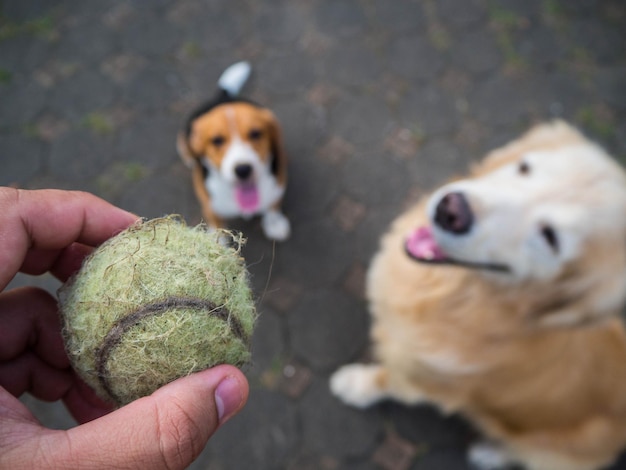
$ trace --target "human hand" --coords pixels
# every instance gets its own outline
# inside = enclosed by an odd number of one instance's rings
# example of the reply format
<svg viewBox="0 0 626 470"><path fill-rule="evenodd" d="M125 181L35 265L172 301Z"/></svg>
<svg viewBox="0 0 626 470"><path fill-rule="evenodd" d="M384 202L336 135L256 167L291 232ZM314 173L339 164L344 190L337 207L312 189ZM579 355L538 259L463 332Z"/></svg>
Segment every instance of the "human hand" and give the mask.
<svg viewBox="0 0 626 470"><path fill-rule="evenodd" d="M217 428L242 408L248 397L248 381L238 369L231 366L220 366L182 378L163 387L153 394L114 411L97 397L71 370L62 342L56 300L42 289L27 287L0 293L0 468L162 468L185 468L196 458ZM84 257L96 246L136 221L137 217L86 193L49 190L28 191L0 188L0 292L4 289L18 271L30 274L51 273L63 282L79 267ZM51 430L43 427L17 397L26 392L46 401L62 400L80 425L67 431Z"/></svg>

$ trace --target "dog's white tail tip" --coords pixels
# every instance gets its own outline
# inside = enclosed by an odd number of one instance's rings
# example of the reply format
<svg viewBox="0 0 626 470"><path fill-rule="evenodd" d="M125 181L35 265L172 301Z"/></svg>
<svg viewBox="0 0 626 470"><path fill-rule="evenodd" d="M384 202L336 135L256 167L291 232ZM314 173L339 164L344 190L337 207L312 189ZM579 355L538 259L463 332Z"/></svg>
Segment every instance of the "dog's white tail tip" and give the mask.
<svg viewBox="0 0 626 470"><path fill-rule="evenodd" d="M218 81L218 87L226 92L233 97L238 95L250 76L251 70L251 66L249 62L245 61L241 61L230 66L223 72Z"/></svg>

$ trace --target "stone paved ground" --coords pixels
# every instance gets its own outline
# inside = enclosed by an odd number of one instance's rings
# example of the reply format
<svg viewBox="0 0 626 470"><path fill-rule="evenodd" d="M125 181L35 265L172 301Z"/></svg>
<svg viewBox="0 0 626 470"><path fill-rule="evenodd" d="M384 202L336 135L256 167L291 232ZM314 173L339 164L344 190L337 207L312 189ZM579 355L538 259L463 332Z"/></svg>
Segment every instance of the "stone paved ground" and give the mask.
<svg viewBox="0 0 626 470"><path fill-rule="evenodd" d="M263 238L257 221L234 224L250 237L246 254L262 314L254 343L254 364L248 371L252 393L246 410L217 434L193 469L442 469L465 470L464 450L474 434L458 417L443 417L430 407L407 408L388 403L365 412L345 408L328 394L327 376L341 364L367 357L367 315L363 295L363 275L385 227L405 204L538 120L561 116L576 123L626 162L626 5L620 0L265 0L134 0L4 0L0 2L0 184L29 188L50 187L87 190L146 217L178 212L194 223L200 217L186 170L174 152L175 135L188 111L211 94L220 71L235 60L250 59L256 72L248 89L251 97L273 108L282 122L291 159L291 182L285 207L295 229L289 242L274 246ZM46 423L63 428L72 424L62 408L26 399ZM51 278L17 278L13 285L34 282L53 291L57 286Z"/></svg>

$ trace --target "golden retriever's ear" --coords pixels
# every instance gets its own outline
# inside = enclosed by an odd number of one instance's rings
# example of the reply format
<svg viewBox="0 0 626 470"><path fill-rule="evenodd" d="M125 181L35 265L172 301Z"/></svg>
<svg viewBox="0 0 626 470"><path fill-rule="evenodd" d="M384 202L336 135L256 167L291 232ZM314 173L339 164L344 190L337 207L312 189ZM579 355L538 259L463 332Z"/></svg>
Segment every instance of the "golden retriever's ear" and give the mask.
<svg viewBox="0 0 626 470"><path fill-rule="evenodd" d="M271 164L271 168L272 172L276 177L280 183L285 184L287 176L287 156L284 150L282 135L278 121L274 114L269 109L264 109L262 110L268 131L270 140Z"/></svg>
<svg viewBox="0 0 626 470"><path fill-rule="evenodd" d="M178 155L186 166L190 169L194 167L196 163L196 159L192 150L189 144L189 140L184 131L181 131L178 133L176 145Z"/></svg>

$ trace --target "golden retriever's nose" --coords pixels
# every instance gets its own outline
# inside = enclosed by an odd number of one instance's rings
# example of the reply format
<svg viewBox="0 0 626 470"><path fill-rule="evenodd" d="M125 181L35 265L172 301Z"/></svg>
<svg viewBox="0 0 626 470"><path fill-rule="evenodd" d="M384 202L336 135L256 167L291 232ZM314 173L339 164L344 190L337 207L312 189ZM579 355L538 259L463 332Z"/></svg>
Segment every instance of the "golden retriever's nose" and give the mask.
<svg viewBox="0 0 626 470"><path fill-rule="evenodd" d="M466 197L460 192L450 192L443 196L436 207L434 221L443 230L457 234L463 234L469 231L473 222L473 215Z"/></svg>
<svg viewBox="0 0 626 470"><path fill-rule="evenodd" d="M235 173L239 180L244 181L248 179L251 175L253 169L251 165L247 164L240 164L235 167Z"/></svg>

